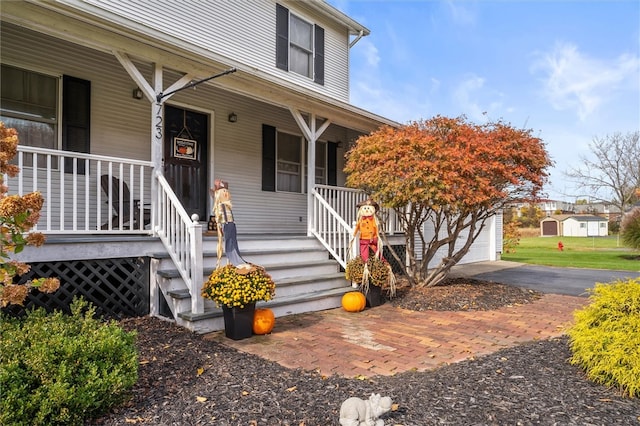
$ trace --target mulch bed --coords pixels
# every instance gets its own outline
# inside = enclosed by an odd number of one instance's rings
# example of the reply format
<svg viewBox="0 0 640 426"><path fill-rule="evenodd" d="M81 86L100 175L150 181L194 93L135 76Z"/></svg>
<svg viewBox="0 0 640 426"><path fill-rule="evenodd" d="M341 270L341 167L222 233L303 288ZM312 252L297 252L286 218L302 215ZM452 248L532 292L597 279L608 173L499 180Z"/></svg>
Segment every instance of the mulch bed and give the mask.
<svg viewBox="0 0 640 426"><path fill-rule="evenodd" d="M341 402L352 396L365 399L372 393L390 396L397 408L381 417L387 425L640 425L640 400L623 398L616 391L588 382L581 371L567 362L570 355L566 338L532 342L426 372L408 372L389 377L377 376L362 380L337 376L324 377L312 371L291 370L253 355L240 352L156 318L146 317L126 320L121 323L127 330L136 330L140 359L139 379L128 403L87 425L274 425L317 426L338 425ZM540 294L515 287L464 279L455 281L419 293L403 290L392 303L412 309L495 309L502 306L534 301Z"/></svg>
<svg viewBox="0 0 640 426"><path fill-rule="evenodd" d="M493 310L505 306L530 303L540 298L543 294L533 290L499 283L483 281L469 278L451 278L434 287L412 288L405 285L399 288L397 292L397 297L390 301L394 306L417 311L435 310L441 311Z"/></svg>

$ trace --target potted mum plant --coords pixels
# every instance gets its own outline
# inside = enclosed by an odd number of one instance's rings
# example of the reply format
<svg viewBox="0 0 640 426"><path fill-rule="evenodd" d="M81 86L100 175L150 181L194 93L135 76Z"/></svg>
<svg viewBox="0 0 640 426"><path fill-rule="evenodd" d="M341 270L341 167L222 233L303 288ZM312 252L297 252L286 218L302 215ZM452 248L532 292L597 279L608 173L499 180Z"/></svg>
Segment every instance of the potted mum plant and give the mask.
<svg viewBox="0 0 640 426"><path fill-rule="evenodd" d="M238 340L252 336L253 319L256 302L271 300L275 294L275 283L263 267L255 265L236 267L232 263L213 271L209 278L204 284L201 292L202 296L215 302L217 306L222 308L224 316L225 328L225 335L230 339Z"/></svg>
<svg viewBox="0 0 640 426"><path fill-rule="evenodd" d="M367 305L371 307L380 305L382 302L382 291L386 290L391 297L395 296L396 287L395 284L395 277L388 262L381 258L376 256L369 256L366 264L360 255L348 261L345 273L345 278L358 285L367 298Z"/></svg>

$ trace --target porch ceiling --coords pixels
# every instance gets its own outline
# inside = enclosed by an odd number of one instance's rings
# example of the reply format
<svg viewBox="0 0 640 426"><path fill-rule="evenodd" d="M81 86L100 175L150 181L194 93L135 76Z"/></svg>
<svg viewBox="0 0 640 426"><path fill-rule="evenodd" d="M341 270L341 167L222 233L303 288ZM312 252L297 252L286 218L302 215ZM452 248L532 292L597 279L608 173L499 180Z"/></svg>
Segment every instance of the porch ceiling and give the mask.
<svg viewBox="0 0 640 426"><path fill-rule="evenodd" d="M2 20L86 47L108 53L121 52L138 61L161 64L166 68L183 73L189 73L202 79L233 67L238 71L221 79L211 80L208 84L285 108L292 108L305 113L314 113L320 117L331 120L334 124L366 133L374 130L382 125L399 126L397 122L280 79L274 76L175 38L84 3L81 11L77 6L55 2L36 2L27 1L13 2L2 2Z"/></svg>

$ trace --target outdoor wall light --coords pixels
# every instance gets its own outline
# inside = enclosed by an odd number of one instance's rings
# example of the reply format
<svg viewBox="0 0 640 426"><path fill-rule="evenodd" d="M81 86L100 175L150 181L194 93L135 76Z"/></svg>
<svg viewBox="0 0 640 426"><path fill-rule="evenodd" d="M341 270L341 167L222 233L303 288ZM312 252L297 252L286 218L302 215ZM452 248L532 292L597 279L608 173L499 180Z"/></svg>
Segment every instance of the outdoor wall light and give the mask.
<svg viewBox="0 0 640 426"><path fill-rule="evenodd" d="M232 123L233 123L237 122L238 116L233 112L228 115L228 121Z"/></svg>
<svg viewBox="0 0 640 426"><path fill-rule="evenodd" d="M139 100L143 98L143 91L139 88L134 88L132 92L132 97L135 99Z"/></svg>

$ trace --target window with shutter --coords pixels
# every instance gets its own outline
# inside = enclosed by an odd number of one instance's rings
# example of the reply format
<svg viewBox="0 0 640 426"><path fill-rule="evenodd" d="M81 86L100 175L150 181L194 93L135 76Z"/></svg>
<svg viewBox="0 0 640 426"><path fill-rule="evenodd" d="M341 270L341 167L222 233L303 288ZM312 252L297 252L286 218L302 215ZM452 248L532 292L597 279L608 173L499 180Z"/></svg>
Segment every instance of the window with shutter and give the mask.
<svg viewBox="0 0 640 426"><path fill-rule="evenodd" d="M262 129L262 191L276 191L276 128L265 124L263 124Z"/></svg>
<svg viewBox="0 0 640 426"><path fill-rule="evenodd" d="M15 128L19 132L21 145L43 148L82 152L90 152L90 101L91 85L89 81L69 76L62 76L62 112L58 108L60 93L59 95L60 78L58 77L2 64L1 69L2 76L0 90L0 118L7 127ZM58 125L62 125L62 141L58 139ZM43 156L37 165L45 168L45 160ZM31 166L29 157L26 166ZM71 168L64 167L68 172Z"/></svg>
<svg viewBox="0 0 640 426"><path fill-rule="evenodd" d="M276 4L276 67L283 70L294 72L312 79L319 84L324 84L324 68L325 60L324 37L324 28L306 21L292 13L280 4Z"/></svg>
<svg viewBox="0 0 640 426"><path fill-rule="evenodd" d="M307 141L301 136L278 131L275 127L263 124L262 181L262 190L300 193L307 192L304 184L307 180L307 158L306 151L308 147ZM317 141L316 145L315 184L337 185L337 143Z"/></svg>
<svg viewBox="0 0 640 426"><path fill-rule="evenodd" d="M88 153L90 146L90 101L91 85L89 81L64 75L63 80L63 110L62 133L62 149L69 151ZM78 173L84 173L84 162L78 162ZM69 162L65 164L65 171L72 172L72 164L69 158Z"/></svg>

